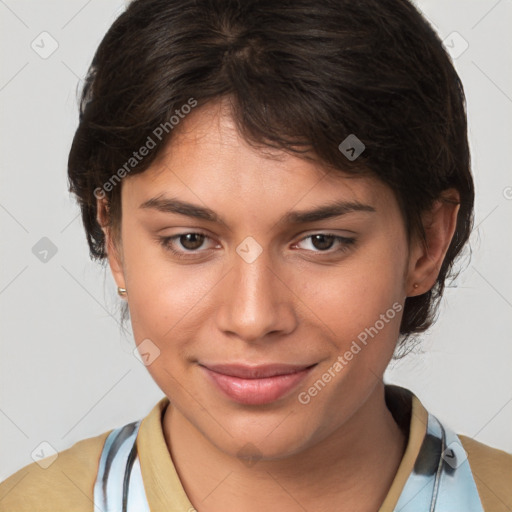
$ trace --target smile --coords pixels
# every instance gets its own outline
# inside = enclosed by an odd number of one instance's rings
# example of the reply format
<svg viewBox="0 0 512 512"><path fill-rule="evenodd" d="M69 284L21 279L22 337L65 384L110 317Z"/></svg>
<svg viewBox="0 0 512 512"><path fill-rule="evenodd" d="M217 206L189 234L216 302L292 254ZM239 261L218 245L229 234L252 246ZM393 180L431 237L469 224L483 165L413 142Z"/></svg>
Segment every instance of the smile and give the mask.
<svg viewBox="0 0 512 512"><path fill-rule="evenodd" d="M316 364L307 366L287 365L277 364L257 366L233 365L200 365L199 366L211 383L227 397L239 403L250 405L260 405L273 402L284 396L298 386L300 382L304 380Z"/></svg>

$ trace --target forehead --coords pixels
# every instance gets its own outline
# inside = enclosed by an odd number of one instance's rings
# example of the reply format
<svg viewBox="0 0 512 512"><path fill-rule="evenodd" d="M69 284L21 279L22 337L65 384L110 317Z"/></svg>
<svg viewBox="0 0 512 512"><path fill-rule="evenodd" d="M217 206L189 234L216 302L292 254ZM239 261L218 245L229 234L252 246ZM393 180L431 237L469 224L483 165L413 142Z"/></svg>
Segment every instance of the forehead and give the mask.
<svg viewBox="0 0 512 512"><path fill-rule="evenodd" d="M314 160L302 158L283 150L252 145L241 136L234 121L228 104L224 100L195 109L181 122L169 143L149 169L139 174L127 177L122 188L123 206L135 209L148 199L164 194L179 197L195 203L200 203L216 210L235 210L260 214L263 208L273 212L294 207L301 208L341 200L385 205L394 199L392 191L378 179L370 175L360 176L328 167Z"/></svg>

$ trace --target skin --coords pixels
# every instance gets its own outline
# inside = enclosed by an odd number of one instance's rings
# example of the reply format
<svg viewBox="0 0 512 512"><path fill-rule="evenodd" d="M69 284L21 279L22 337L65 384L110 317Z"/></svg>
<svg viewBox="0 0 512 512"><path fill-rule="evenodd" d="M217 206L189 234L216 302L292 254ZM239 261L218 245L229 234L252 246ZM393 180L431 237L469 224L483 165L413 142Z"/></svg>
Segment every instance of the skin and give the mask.
<svg viewBox="0 0 512 512"><path fill-rule="evenodd" d="M115 240L108 227L104 202L100 201L98 218L106 233L109 263L117 286L125 287L136 344L149 338L161 352L147 369L171 402L162 421L167 446L188 496L198 512L234 510L255 511L341 510L376 511L386 496L404 452L406 440L386 406L382 376L396 346L401 316L399 312L308 404L299 403L298 394L308 390L350 347L353 340L395 304L403 305L406 297L423 293L432 287L454 231L458 206L440 201L424 217L428 248L417 239L407 240L403 219L392 190L375 178L349 176L281 151L251 147L238 133L225 100L195 110L182 122L169 147L146 172L123 179L121 237ZM296 390L267 405L243 405L230 400L207 380L199 362L318 364ZM306 210L337 200L370 205L375 211L354 211L338 217L298 225L279 222L289 211ZM163 195L212 209L225 220L225 224L139 207L148 199ZM174 249L188 255L188 259L179 259L160 244L159 237L193 232L206 234L203 244L182 238L169 243ZM248 235L256 240L263 252L249 264L235 250ZM355 239L349 244L327 238L316 243L309 236L322 233ZM259 458L254 465L236 455L243 448L245 455ZM446 196L458 200L457 192L451 189Z"/></svg>

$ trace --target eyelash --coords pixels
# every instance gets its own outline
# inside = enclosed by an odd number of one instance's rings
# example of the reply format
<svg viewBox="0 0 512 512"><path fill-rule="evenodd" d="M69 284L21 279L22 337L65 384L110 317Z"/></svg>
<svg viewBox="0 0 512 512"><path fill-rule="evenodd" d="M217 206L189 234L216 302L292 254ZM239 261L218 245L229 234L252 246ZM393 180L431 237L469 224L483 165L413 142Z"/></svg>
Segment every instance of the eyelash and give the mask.
<svg viewBox="0 0 512 512"><path fill-rule="evenodd" d="M177 240L181 237L190 234L205 236L205 240L211 238L202 232L186 232L175 235L166 237L158 237L159 242L164 249L172 253L177 259L190 259L195 257L199 253L192 251L178 251L172 248L169 242ZM330 255L347 252L356 241L355 238L344 237L330 233L315 233L305 237L298 241L295 245L306 240L318 235L329 237L333 237L335 242L339 242L341 244L339 248L334 250L329 249L325 251L307 251L323 255ZM202 253L207 251L198 251Z"/></svg>

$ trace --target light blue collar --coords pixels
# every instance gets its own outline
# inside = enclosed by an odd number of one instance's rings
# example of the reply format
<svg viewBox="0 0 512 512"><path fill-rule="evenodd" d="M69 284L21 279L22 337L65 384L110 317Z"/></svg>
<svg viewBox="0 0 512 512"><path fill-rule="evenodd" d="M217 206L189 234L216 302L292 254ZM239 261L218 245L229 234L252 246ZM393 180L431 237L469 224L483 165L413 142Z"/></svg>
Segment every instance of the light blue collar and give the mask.
<svg viewBox="0 0 512 512"><path fill-rule="evenodd" d="M406 483L395 508L395 512L484 512L466 453L458 436L439 421L436 417L429 413L426 434L413 469Z"/></svg>
<svg viewBox="0 0 512 512"><path fill-rule="evenodd" d="M458 436L445 426L429 413L426 434L414 467L404 487L394 512L484 512L468 460ZM106 439L100 459L97 477L94 488L94 504L103 512L151 512L146 496L135 442L141 422L140 420L113 430Z"/></svg>

